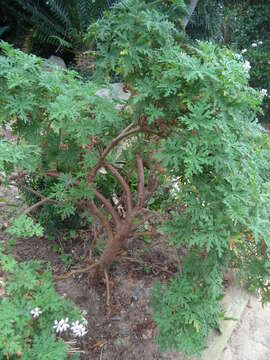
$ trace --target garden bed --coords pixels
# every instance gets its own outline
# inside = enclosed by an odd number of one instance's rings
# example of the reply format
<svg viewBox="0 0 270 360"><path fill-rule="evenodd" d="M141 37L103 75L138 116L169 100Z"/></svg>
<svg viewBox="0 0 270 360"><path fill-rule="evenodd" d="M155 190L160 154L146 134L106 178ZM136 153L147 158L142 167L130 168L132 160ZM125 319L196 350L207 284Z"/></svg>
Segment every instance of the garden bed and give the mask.
<svg viewBox="0 0 270 360"><path fill-rule="evenodd" d="M142 240L136 240L136 247L130 252L128 248L123 254L121 260L110 274L111 297L110 302L110 314L108 318L106 306L106 288L105 283L100 283L94 286L88 282L87 275L81 275L56 282L56 287L60 294L69 298L82 309L87 310L88 334L80 342L80 346L83 351L82 359L104 360L139 359L147 360L161 359L154 338L156 334L156 327L152 319L149 304L149 297L151 288L156 280L165 281L172 277L176 269L161 236L148 245ZM19 261L40 260L51 265L53 274L61 274L66 271L65 266L59 255L54 252L54 242L43 237L39 238L18 239L15 245L4 231L15 207L1 207L0 219L2 228L0 235L0 241L4 241L6 249L13 248L14 257ZM9 202L21 208L22 202L15 187L8 189L0 188L0 194ZM83 244L78 238L73 244L69 244L70 252L75 260L83 252ZM174 353L167 353L163 358L167 360L176 358ZM151 246L151 256L148 250Z"/></svg>

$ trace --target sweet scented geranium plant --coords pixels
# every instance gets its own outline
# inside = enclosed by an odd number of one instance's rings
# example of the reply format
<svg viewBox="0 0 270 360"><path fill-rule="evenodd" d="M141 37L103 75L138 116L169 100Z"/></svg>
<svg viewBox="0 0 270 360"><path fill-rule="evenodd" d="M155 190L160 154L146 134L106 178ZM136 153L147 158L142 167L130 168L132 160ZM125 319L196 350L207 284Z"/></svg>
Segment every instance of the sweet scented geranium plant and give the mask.
<svg viewBox="0 0 270 360"><path fill-rule="evenodd" d="M248 86L249 64L231 51L209 43L199 42L193 46L178 41L181 37L173 23L154 6L138 0L120 2L112 11L90 28L86 40L90 43L95 61L95 72L92 81L85 82L74 72L57 70L45 72L43 59L21 53L2 41L0 63L0 123L2 127L11 126L15 140L10 141L3 138L0 142L0 164L3 185L15 180L19 188L37 195L35 208L50 205L64 219L78 213L98 221L106 236L106 242L100 252L86 268L73 271L73 275L87 270L93 279L106 275L129 239L142 230L146 221L159 212L164 220L159 225L170 246L185 248L182 269L168 284L157 285L152 292L153 315L159 328L158 341L162 349L171 348L184 349L190 354L201 352L204 346L204 340L211 328L217 327L223 314L218 302L222 295L222 271L230 265L240 270L239 276L249 284L252 277L252 291L262 290L264 301L269 300L269 290L254 264L264 268L266 277L269 260L270 232L269 214L270 200L270 149L268 137L256 120L263 97L262 93ZM110 88L111 79L120 79L130 94L129 100L123 101L98 96L97 91L103 88ZM31 179L37 177L49 185L40 189L31 187ZM174 182L166 196L161 196L161 186ZM79 334L84 332L76 321L68 328ZM30 310L39 307L43 312L39 319L45 315L45 304L33 303ZM55 325L57 330L61 319L70 325L70 314L63 315ZM26 215L31 216L31 207ZM123 211L118 211L120 204Z"/></svg>

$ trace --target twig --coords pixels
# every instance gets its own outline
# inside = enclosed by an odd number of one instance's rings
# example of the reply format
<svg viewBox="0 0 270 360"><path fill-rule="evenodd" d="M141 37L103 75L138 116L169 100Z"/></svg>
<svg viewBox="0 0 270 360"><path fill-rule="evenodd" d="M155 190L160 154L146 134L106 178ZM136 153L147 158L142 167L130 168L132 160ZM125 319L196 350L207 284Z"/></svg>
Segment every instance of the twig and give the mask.
<svg viewBox="0 0 270 360"><path fill-rule="evenodd" d="M84 268L73 270L63 275L57 275L53 276L54 280L58 281L61 280L67 279L75 275L87 272L98 266L99 263L94 263L96 264L93 264Z"/></svg>
<svg viewBox="0 0 270 360"><path fill-rule="evenodd" d="M140 126L133 129L131 128L135 125L132 123L125 129L114 139L111 142L105 149L99 159L97 163L91 171L88 177L88 180L90 183L93 182L97 172L102 165L106 157L113 148L123 139L140 131L141 130Z"/></svg>
<svg viewBox="0 0 270 360"><path fill-rule="evenodd" d="M0 207L14 207L19 205L15 203L0 202Z"/></svg>
<svg viewBox="0 0 270 360"><path fill-rule="evenodd" d="M44 198L43 199L29 207L23 211L23 214L28 214L40 206L41 206L45 203L46 203L51 199Z"/></svg>
<svg viewBox="0 0 270 360"><path fill-rule="evenodd" d="M61 204L61 202L45 197L43 194L38 191L35 190L27 186L23 185L22 184L22 188L31 193L42 199L46 199L47 202L53 204L57 205Z"/></svg>
<svg viewBox="0 0 270 360"><path fill-rule="evenodd" d="M159 265L153 263L149 265L148 263L141 260L138 260L134 258L123 256L120 258L126 260L133 262L138 263L138 264L152 267L156 267L156 268L161 270L161 271L169 274L170 275L174 276L176 274L171 271L166 269Z"/></svg>
<svg viewBox="0 0 270 360"><path fill-rule="evenodd" d="M105 268L104 273L106 285L106 302L107 316L109 319L111 311L110 308L110 284L108 274L106 269Z"/></svg>
<svg viewBox="0 0 270 360"><path fill-rule="evenodd" d="M133 209L132 199L132 195L128 184L127 183L118 171L112 164L106 163L104 165L117 179L120 183L123 189L126 196L127 204L127 210L130 211Z"/></svg>
<svg viewBox="0 0 270 360"><path fill-rule="evenodd" d="M136 208L138 209L142 207L144 202L144 174L143 161L140 155L137 155L136 157L138 176L138 193L137 197Z"/></svg>
<svg viewBox="0 0 270 360"><path fill-rule="evenodd" d="M148 215L149 216L139 221L132 227L131 232L132 232L136 231L139 227L143 225L149 220L156 215L154 214L150 215L152 214Z"/></svg>
<svg viewBox="0 0 270 360"><path fill-rule="evenodd" d="M101 347L100 360L102 360L103 356L103 347Z"/></svg>
<svg viewBox="0 0 270 360"><path fill-rule="evenodd" d="M95 192L95 196L96 196L98 200L102 202L107 210L112 216L113 219L116 226L117 227L119 227L121 220L119 216L112 205L111 204L109 200L107 199L100 193L96 190Z"/></svg>
<svg viewBox="0 0 270 360"><path fill-rule="evenodd" d="M113 232L110 224L106 218L102 213L97 207L92 200L88 202L88 207L91 213L99 219L102 225L105 229L107 233L107 235L110 241L113 242L114 238Z"/></svg>

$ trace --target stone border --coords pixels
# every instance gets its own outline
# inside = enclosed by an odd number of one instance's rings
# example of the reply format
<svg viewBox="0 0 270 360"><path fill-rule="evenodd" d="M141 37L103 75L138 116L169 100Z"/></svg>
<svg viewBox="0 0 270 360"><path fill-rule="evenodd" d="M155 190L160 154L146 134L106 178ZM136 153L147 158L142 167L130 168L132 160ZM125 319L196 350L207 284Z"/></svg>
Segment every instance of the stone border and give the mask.
<svg viewBox="0 0 270 360"><path fill-rule="evenodd" d="M233 332L237 326L246 307L248 303L249 299L248 293L244 290L238 287L234 287L229 289L228 290L223 301L223 305L226 312L225 314L226 318L230 318L232 320L226 320L222 321L221 326L221 334L213 333L210 337L208 343L209 344L207 349L203 351L202 356L198 359L195 360L219 360Z"/></svg>

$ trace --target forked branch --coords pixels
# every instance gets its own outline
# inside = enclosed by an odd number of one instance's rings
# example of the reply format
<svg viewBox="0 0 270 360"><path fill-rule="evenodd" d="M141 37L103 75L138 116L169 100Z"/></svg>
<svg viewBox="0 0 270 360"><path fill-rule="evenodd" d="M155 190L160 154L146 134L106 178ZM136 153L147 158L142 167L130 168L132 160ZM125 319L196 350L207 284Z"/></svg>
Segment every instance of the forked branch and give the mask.
<svg viewBox="0 0 270 360"><path fill-rule="evenodd" d="M137 196L136 209L141 209L139 208L143 207L144 201L144 194L145 196L144 187L144 172L143 161L140 155L137 155L136 158L137 167L138 175L138 192Z"/></svg>
<svg viewBox="0 0 270 360"><path fill-rule="evenodd" d="M127 209L128 211L132 211L133 207L132 200L132 196L129 185L127 183L116 168L111 164L107 163L105 163L104 166L114 175L121 185L126 197Z"/></svg>
<svg viewBox="0 0 270 360"><path fill-rule="evenodd" d="M103 196L99 191L95 190L95 195L97 199L101 202L102 202L106 209L112 216L112 218L117 229L120 226L121 220L118 214L115 210L110 201Z"/></svg>
<svg viewBox="0 0 270 360"><path fill-rule="evenodd" d="M94 203L93 201L88 201L87 205L90 212L93 215L99 220L106 231L107 233L108 238L110 242L113 242L114 238L113 232L111 226L109 222L99 209L97 207Z"/></svg>
<svg viewBox="0 0 270 360"><path fill-rule="evenodd" d="M106 158L106 157L115 146L122 140L140 131L141 130L140 126L133 129L131 128L135 125L132 122L128 127L123 130L117 137L110 142L101 155L97 163L90 172L89 176L88 177L88 182L93 182L97 173L97 172L103 165L103 163Z"/></svg>

